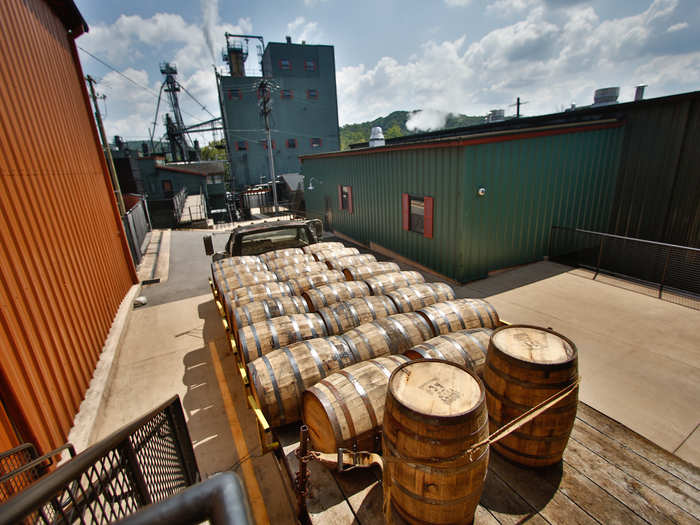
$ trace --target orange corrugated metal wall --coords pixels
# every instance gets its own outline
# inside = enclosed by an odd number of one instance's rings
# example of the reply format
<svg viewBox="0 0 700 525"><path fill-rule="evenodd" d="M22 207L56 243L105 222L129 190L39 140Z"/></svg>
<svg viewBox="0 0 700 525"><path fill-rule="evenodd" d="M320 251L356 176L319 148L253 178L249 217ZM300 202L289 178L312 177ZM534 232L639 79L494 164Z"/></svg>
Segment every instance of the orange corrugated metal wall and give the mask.
<svg viewBox="0 0 700 525"><path fill-rule="evenodd" d="M45 451L64 442L89 384L102 347L122 299L136 279L95 128L73 39L64 25L42 0L1 0L0 11L0 199L0 396L22 439L34 441Z"/></svg>

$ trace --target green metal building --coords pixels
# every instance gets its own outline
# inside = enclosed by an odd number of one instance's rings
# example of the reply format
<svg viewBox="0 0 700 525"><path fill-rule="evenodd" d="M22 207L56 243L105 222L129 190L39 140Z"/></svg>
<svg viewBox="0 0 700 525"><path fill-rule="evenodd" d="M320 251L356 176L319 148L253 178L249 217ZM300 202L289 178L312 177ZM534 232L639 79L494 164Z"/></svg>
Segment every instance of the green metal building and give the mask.
<svg viewBox="0 0 700 525"><path fill-rule="evenodd" d="M385 146L301 157L307 214L324 219L326 226L364 244L379 246L460 282L483 278L491 271L540 260L548 253L549 236L553 225L641 236L649 235L685 237L685 244L698 243L699 222L698 157L700 92L521 119L390 140ZM629 225L656 224L655 216L691 216L666 226L667 231L652 232ZM659 198L654 207L648 205L655 194ZM634 159L640 157L649 169ZM656 143L649 138L659 133Z"/></svg>

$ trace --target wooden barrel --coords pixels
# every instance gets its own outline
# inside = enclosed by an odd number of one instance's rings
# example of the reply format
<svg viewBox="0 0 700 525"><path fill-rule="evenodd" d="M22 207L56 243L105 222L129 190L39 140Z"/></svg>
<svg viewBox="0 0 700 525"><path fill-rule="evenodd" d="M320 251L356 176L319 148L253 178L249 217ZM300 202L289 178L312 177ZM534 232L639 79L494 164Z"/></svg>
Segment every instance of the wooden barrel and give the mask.
<svg viewBox="0 0 700 525"><path fill-rule="evenodd" d="M268 282L273 282L278 281L278 277L274 273L267 271L263 271L261 272L252 272L234 273L226 277L215 282L218 290L224 294L236 289L251 286Z"/></svg>
<svg viewBox="0 0 700 525"><path fill-rule="evenodd" d="M270 260L265 263L269 271L273 272L278 270L286 266L295 265L303 265L316 261L312 255L304 254L302 255L294 255L287 257L282 257Z"/></svg>
<svg viewBox="0 0 700 525"><path fill-rule="evenodd" d="M387 294L394 302L399 312L410 312L436 303L455 299L455 293L452 287L442 282L434 282L432 283L422 283L396 289L387 293Z"/></svg>
<svg viewBox="0 0 700 525"><path fill-rule="evenodd" d="M488 437L488 422L483 383L474 373L456 364L438 360L421 360L404 363L396 368L389 379L383 422L382 448L384 460L383 485L386 519L386 523L392 523L391 514L396 513L410 524L437 524L471 523L482 492L487 470L489 452L488 447L483 447L472 454L465 453L470 446Z"/></svg>
<svg viewBox="0 0 700 525"><path fill-rule="evenodd" d="M265 263L259 260L259 258L255 257L255 261L251 261L247 263L242 263L234 262L235 257L232 257L212 263L211 266L212 277L214 281L221 279L233 274L267 271L268 269Z"/></svg>
<svg viewBox="0 0 700 525"><path fill-rule="evenodd" d="M380 433L383 420L387 385L392 371L399 365L408 361L408 357L401 355L390 355L355 364L330 375L307 389L303 396L303 421L307 425L314 450L323 452L334 453L340 448L363 450L380 450Z"/></svg>
<svg viewBox="0 0 700 525"><path fill-rule="evenodd" d="M295 295L301 296L307 290L332 283L344 281L344 276L341 272L332 270L325 270L323 273L307 274L286 281Z"/></svg>
<svg viewBox="0 0 700 525"><path fill-rule="evenodd" d="M398 272L400 269L397 263L389 262L374 262L363 265L346 267L342 270L345 275L347 280L365 280L370 277L381 274L393 272Z"/></svg>
<svg viewBox="0 0 700 525"><path fill-rule="evenodd" d="M235 289L223 295L225 309L230 320L234 308L256 301L273 297L289 296L293 295L291 287L287 283L271 282Z"/></svg>
<svg viewBox="0 0 700 525"><path fill-rule="evenodd" d="M340 242L318 242L306 246L302 248L303 252L307 254L313 254L317 252L332 251L345 248L344 244Z"/></svg>
<svg viewBox="0 0 700 525"><path fill-rule="evenodd" d="M302 265L290 265L279 269L274 273L279 281L286 281L307 274L322 273L328 271L328 268L326 264L322 262L313 262Z"/></svg>
<svg viewBox="0 0 700 525"><path fill-rule="evenodd" d="M399 354L403 353L412 347L432 337L431 329L425 320L416 313L394 314L386 318L363 324L346 332L342 336L348 344L357 361L361 361L390 354Z"/></svg>
<svg viewBox="0 0 700 525"><path fill-rule="evenodd" d="M267 269L264 263L260 257L256 255L257 256L237 256L227 257L214 262L211 264L212 270L230 267L245 267L258 268L250 271L261 271Z"/></svg>
<svg viewBox="0 0 700 525"><path fill-rule="evenodd" d="M480 378L483 373L490 338L492 330L485 328L474 329L457 331L435 337L413 347L406 352L406 356L414 360L424 358L440 359L461 365L477 373Z"/></svg>
<svg viewBox="0 0 700 525"><path fill-rule="evenodd" d="M324 262L329 259L345 258L345 257L358 255L360 253L358 249L353 247L343 247L345 248L327 250L325 251L318 251L313 254L316 260L320 262Z"/></svg>
<svg viewBox="0 0 700 525"><path fill-rule="evenodd" d="M245 363L249 362L275 349L283 347L296 342L314 338L323 337L327 335L326 327L319 315L314 313L294 314L277 317L239 328L237 339Z"/></svg>
<svg viewBox="0 0 700 525"><path fill-rule="evenodd" d="M369 287L362 281L341 281L306 290L302 295L309 307L309 311L318 311L320 308L351 299L370 295Z"/></svg>
<svg viewBox="0 0 700 525"><path fill-rule="evenodd" d="M482 327L495 329L500 325L499 317L492 305L483 299L458 299L434 304L416 311L428 321L433 330L434 336L460 330Z"/></svg>
<svg viewBox="0 0 700 525"><path fill-rule="evenodd" d="M282 249L274 250L263 253L259 255L260 259L264 262L270 261L275 259L299 255L303 255L304 253L301 248L286 248Z"/></svg>
<svg viewBox="0 0 700 525"><path fill-rule="evenodd" d="M295 422L301 419L301 410L302 396L305 390L324 378L338 370L354 364L354 359L343 339L336 336L312 339L297 343L275 350L249 363L247 367L254 395L269 424L274 427Z"/></svg>
<svg viewBox="0 0 700 525"><path fill-rule="evenodd" d="M387 296L368 296L348 300L328 307L321 308L317 312L322 318L329 334L341 334L362 324L392 315L398 313L394 304Z"/></svg>
<svg viewBox="0 0 700 525"><path fill-rule="evenodd" d="M357 255L353 255L341 257L333 257L329 258L324 261L330 269L341 270L344 268L355 266L365 265L376 262L376 257L371 254L361 254Z"/></svg>
<svg viewBox="0 0 700 525"><path fill-rule="evenodd" d="M265 299L247 304L234 309L232 315L232 322L235 334L241 328L264 320L291 314L304 313L308 313L308 307L306 302L301 297L295 296L289 296L287 297L277 297Z"/></svg>
<svg viewBox="0 0 700 525"><path fill-rule="evenodd" d="M365 281L371 289L372 295L387 295L388 293L397 289L421 283L424 283L424 278L419 272L413 271L400 271L382 274L367 278Z"/></svg>
<svg viewBox="0 0 700 525"><path fill-rule="evenodd" d="M499 328L492 333L483 375L491 430L494 431L510 421L576 381L578 377L577 348L571 340L549 329L525 325L512 325ZM574 423L577 407L578 387L575 392L566 397L530 422L493 445L494 450L509 459L523 465L537 467L550 465L560 461Z"/></svg>

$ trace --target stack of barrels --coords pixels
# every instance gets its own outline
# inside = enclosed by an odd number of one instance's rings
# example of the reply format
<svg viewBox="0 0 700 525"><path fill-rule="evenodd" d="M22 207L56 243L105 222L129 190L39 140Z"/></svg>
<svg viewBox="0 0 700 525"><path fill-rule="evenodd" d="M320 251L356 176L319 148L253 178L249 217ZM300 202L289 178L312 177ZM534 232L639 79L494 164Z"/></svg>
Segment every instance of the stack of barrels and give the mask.
<svg viewBox="0 0 700 525"><path fill-rule="evenodd" d="M211 265L214 282L251 381L252 392L271 427L305 421L314 450L334 453L340 448L382 451L385 459L384 486L388 523L394 515L410 523L452 523L458 515L471 522L482 491L490 446L467 453L470 446L578 379L577 352L574 343L549 329L523 325L503 325L495 309L484 299L457 299L451 286L440 282L427 283L419 272L401 270L394 262L378 262L375 257L339 243L328 242L251 257L229 258ZM545 466L560 460L575 418L577 399L573 394L494 445L493 449L512 460L528 466Z"/></svg>

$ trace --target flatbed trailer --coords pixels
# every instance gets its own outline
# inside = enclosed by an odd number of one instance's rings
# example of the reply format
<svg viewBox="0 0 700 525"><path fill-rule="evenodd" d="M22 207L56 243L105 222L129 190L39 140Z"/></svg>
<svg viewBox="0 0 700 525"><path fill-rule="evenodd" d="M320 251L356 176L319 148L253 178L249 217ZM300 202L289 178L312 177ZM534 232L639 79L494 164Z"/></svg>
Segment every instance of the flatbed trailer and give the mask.
<svg viewBox="0 0 700 525"><path fill-rule="evenodd" d="M476 524L549 523L553 524L590 523L679 523L700 524L700 469L680 459L580 401L576 419L562 462L551 467L536 469L522 467L508 461L492 451L483 493L475 517ZM277 429L271 429L252 395L244 366L225 318L221 318L238 372L235 379L243 387L247 403L234 403L238 410L248 410L250 414L239 414L241 422L253 412L258 429L261 455L268 456L265 462L278 466L255 471L261 503L270 511L255 513L258 522L272 521L277 525L289 522L328 524L375 524L384 522L381 471L378 467L356 468L340 473L315 461L307 462L309 483L305 497L299 499L295 481L300 465L297 453L299 446L299 425L291 425ZM219 312L223 314L220 299L212 288ZM274 483L270 483L271 470L280 478ZM286 512L279 511L280 506L289 507ZM284 494L279 491L280 483L284 486ZM278 490L265 490L275 486Z"/></svg>

